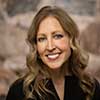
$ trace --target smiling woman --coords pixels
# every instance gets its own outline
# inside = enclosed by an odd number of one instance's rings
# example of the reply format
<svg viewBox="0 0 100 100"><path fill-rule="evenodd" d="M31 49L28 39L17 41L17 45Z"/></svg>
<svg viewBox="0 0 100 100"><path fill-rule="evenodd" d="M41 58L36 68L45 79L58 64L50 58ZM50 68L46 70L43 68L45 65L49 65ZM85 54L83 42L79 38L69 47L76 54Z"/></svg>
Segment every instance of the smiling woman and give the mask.
<svg viewBox="0 0 100 100"><path fill-rule="evenodd" d="M37 50L41 59L45 65L46 65L50 68L55 69L56 67L56 69L61 67L66 60L68 60L69 57L71 53L70 46L70 40L69 38L65 33L62 27L59 22L56 18L50 16L50 17L45 18L41 23L40 23L38 32L37 33Z"/></svg>
<svg viewBox="0 0 100 100"><path fill-rule="evenodd" d="M60 8L55 6L46 6L42 8L41 8L34 18L31 26L28 32L28 36L27 40L30 45L30 52L28 56L27 57L27 66L29 69L27 74L23 77L22 77L15 82L13 84L10 88L6 100L68 100L96 100L100 100L100 85L94 78L90 76L84 71L87 66L88 60L88 56L86 52L82 50L81 49L79 45L77 40L79 33L77 26L75 23L67 13L67 12Z"/></svg>

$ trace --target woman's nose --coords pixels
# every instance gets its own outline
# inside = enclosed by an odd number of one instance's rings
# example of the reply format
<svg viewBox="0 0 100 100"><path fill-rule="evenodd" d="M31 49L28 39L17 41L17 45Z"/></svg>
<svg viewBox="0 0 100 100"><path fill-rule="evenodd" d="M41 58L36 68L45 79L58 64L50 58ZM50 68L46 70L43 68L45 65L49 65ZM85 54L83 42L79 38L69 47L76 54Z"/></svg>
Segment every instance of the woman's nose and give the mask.
<svg viewBox="0 0 100 100"><path fill-rule="evenodd" d="M54 44L53 39L49 39L47 45L47 50L50 51L54 50L55 48L55 42Z"/></svg>

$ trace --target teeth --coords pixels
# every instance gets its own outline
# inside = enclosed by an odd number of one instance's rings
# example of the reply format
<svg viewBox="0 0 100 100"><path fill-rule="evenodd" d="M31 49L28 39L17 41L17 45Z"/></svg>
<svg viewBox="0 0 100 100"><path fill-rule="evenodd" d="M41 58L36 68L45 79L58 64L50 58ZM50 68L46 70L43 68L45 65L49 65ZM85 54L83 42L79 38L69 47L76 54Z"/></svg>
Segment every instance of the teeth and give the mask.
<svg viewBox="0 0 100 100"><path fill-rule="evenodd" d="M48 55L48 58L53 59L57 58L59 55L60 54L51 54L53 55Z"/></svg>

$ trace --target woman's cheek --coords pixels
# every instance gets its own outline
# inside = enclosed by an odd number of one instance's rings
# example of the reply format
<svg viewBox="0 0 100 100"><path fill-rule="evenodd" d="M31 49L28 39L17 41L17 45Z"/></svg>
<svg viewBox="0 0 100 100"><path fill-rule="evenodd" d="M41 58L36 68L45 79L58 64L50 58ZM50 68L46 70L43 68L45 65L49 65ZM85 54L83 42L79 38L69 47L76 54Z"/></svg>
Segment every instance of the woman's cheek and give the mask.
<svg viewBox="0 0 100 100"><path fill-rule="evenodd" d="M64 40L57 42L58 47L64 50L65 49L69 48L69 41L65 40Z"/></svg>
<svg viewBox="0 0 100 100"><path fill-rule="evenodd" d="M47 44L41 43L37 45L37 49L39 53L40 54L41 54L45 51L46 47L46 45Z"/></svg>

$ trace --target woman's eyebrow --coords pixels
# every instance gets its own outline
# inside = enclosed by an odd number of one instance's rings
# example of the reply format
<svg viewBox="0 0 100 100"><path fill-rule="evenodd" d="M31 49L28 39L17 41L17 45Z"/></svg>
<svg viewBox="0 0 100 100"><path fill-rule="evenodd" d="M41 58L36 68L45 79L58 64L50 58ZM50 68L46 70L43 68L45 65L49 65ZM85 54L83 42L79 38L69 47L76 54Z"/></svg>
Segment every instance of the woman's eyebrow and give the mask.
<svg viewBox="0 0 100 100"><path fill-rule="evenodd" d="M55 31L51 33L54 34L59 33L64 34L64 32L60 31Z"/></svg>
<svg viewBox="0 0 100 100"><path fill-rule="evenodd" d="M38 34L36 35L38 36L45 36L45 33L40 33Z"/></svg>

